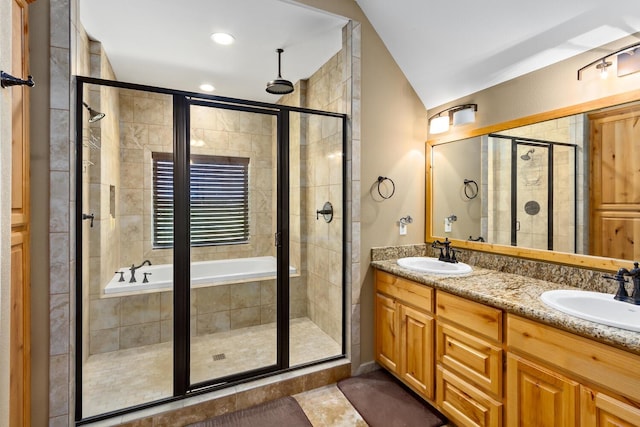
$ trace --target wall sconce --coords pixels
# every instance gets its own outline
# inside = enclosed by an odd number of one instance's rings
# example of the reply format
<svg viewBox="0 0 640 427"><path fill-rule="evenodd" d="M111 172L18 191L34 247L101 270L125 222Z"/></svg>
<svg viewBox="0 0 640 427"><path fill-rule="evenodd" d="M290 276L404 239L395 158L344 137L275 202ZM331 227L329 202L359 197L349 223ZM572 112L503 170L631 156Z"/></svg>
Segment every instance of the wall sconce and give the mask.
<svg viewBox="0 0 640 427"><path fill-rule="evenodd" d="M475 122L475 114L478 109L477 104L465 104L448 108L436 114L428 119L429 125L429 134L436 134L448 131L450 125L456 126L465 124Z"/></svg>
<svg viewBox="0 0 640 427"><path fill-rule="evenodd" d="M625 53L631 55L635 54L635 49L640 46L640 43L636 43L606 55L588 64L581 68L577 72L577 80L581 80L582 72L586 69L595 65L596 69L600 70L600 75L602 79L606 79L608 76L608 68L614 64L612 62L607 60L612 57L618 55L618 61L620 59L619 55ZM636 69L631 72L639 71L640 69ZM627 75L629 72L626 72Z"/></svg>

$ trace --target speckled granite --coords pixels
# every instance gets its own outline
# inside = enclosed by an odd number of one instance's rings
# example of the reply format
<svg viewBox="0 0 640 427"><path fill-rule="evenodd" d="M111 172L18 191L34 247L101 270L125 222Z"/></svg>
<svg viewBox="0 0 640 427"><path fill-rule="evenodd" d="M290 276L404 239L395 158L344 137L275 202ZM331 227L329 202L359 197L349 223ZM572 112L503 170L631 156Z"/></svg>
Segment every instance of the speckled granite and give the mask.
<svg viewBox="0 0 640 427"><path fill-rule="evenodd" d="M544 305L539 297L544 291L556 289L586 289L582 287L567 285L535 278L528 274L511 274L474 265L471 257L463 262L473 265L473 272L465 276L449 277L442 277L418 273L398 266L395 259L372 261L371 265L375 268L475 301L521 316L623 349L640 355L640 333L602 325L567 315ZM551 269L557 267L549 265Z"/></svg>
<svg viewBox="0 0 640 427"><path fill-rule="evenodd" d="M609 293L615 293L617 285L608 280L602 278L603 272L569 266L560 265L544 262L484 252L475 251L464 249L456 249L458 260L471 265L495 271L515 274L564 285L574 286L586 290ZM377 247L371 249L371 261L379 261L414 256L437 256L436 250L425 244L417 244L391 247Z"/></svg>
<svg viewBox="0 0 640 427"><path fill-rule="evenodd" d="M400 246L386 247L375 247L371 249L371 260L376 261L409 257L426 256L426 244L422 244L404 245Z"/></svg>

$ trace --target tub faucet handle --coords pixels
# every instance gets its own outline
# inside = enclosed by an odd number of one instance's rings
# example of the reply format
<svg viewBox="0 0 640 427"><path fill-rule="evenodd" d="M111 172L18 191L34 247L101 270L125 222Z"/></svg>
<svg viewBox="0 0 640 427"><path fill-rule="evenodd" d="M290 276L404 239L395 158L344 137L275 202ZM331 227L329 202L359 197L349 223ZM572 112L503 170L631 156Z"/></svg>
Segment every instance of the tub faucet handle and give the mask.
<svg viewBox="0 0 640 427"><path fill-rule="evenodd" d="M115 274L120 274L120 276L118 282L123 282L125 281L124 276L124 272L122 271L116 271Z"/></svg>
<svg viewBox="0 0 640 427"><path fill-rule="evenodd" d="M142 284L143 283L148 283L149 281L147 276L153 274L149 272L144 272L143 275L144 275L143 280Z"/></svg>
<svg viewBox="0 0 640 427"><path fill-rule="evenodd" d="M129 281L129 283L135 283L136 281L135 276L135 272L136 268L134 264L132 264L130 269L131 273L131 277Z"/></svg>

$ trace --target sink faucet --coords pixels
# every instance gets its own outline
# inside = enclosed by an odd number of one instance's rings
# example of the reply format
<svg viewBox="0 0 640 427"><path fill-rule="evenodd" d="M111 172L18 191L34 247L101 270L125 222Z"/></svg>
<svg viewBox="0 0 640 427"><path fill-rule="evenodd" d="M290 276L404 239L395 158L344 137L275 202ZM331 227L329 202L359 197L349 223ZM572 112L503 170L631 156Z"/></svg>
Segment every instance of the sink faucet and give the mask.
<svg viewBox="0 0 640 427"><path fill-rule="evenodd" d="M446 237L444 243L436 240L432 243L431 247L435 249L439 249L440 251L439 260L445 262L453 263L457 263L456 255L456 250L450 247L451 242Z"/></svg>
<svg viewBox="0 0 640 427"><path fill-rule="evenodd" d="M134 283L136 282L135 275L135 271L145 265L152 265L150 261L148 259L144 261L138 266L134 266L136 265L132 264L129 270L131 271L131 277L129 281L129 283Z"/></svg>
<svg viewBox="0 0 640 427"><path fill-rule="evenodd" d="M617 272L615 276L605 275L603 277L610 280L614 280L618 282L618 289L614 298L616 300L622 301L637 305L640 305L640 270L638 262L634 262L634 268L630 270L621 267ZM631 277L633 285L633 288L631 296L628 295L625 284L627 283L625 276Z"/></svg>

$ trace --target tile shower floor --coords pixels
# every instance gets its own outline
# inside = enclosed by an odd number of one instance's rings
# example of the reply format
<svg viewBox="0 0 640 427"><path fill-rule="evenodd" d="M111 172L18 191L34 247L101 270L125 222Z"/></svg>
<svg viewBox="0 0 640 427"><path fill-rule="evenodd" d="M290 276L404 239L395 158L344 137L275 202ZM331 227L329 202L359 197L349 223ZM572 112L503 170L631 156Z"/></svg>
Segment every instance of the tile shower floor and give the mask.
<svg viewBox="0 0 640 427"><path fill-rule="evenodd" d="M90 356L84 364L83 375L83 416L88 417L168 397L172 395L172 360L173 342L158 344ZM276 329L274 323L192 338L191 351L191 382L195 383L274 364L276 359ZM290 321L290 364L293 366L341 354L341 345L333 340L308 318L297 318Z"/></svg>

